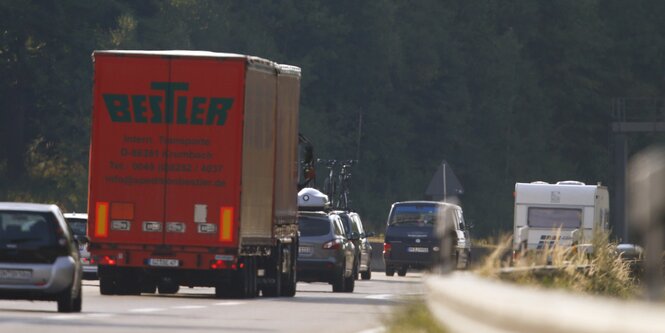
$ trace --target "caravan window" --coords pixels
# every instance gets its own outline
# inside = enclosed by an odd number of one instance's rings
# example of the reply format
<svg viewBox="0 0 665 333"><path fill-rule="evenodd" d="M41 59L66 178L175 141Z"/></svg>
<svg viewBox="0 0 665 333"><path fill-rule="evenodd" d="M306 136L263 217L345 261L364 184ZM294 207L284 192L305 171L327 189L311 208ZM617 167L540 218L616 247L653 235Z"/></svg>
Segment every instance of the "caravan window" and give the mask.
<svg viewBox="0 0 665 333"><path fill-rule="evenodd" d="M543 228L578 228L581 226L582 218L582 209L560 208L553 208L531 207L528 210L528 224L530 227Z"/></svg>

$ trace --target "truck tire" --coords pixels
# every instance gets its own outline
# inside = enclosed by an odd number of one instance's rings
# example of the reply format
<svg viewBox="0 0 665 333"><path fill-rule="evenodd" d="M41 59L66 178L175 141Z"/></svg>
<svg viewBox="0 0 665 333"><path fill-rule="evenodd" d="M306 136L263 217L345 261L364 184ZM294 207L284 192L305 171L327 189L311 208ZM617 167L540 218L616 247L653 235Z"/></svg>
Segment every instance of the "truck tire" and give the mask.
<svg viewBox="0 0 665 333"><path fill-rule="evenodd" d="M297 271L296 267L297 257L297 251L298 247L297 242L292 242L291 246L289 251L290 261L289 273L283 276L282 281L281 292L281 296L288 297L294 297L296 293L297 281Z"/></svg>
<svg viewBox="0 0 665 333"><path fill-rule="evenodd" d="M99 285L100 295L115 295L116 291L116 283L115 279L116 275L115 267L105 266L98 266Z"/></svg>
<svg viewBox="0 0 665 333"><path fill-rule="evenodd" d="M257 291L257 282L256 271L257 273L256 257L247 256L241 259L240 263L244 264L243 267L233 272L229 292L232 298L252 298L256 297Z"/></svg>
<svg viewBox="0 0 665 333"><path fill-rule="evenodd" d="M262 288L262 295L265 297L277 297L281 295L282 291L282 276L281 272L282 256L282 246L280 243L275 249L275 256L268 261L268 268L270 276L274 282Z"/></svg>
<svg viewBox="0 0 665 333"><path fill-rule="evenodd" d="M385 271L386 276L394 276L395 272L395 268L394 267L386 266Z"/></svg>

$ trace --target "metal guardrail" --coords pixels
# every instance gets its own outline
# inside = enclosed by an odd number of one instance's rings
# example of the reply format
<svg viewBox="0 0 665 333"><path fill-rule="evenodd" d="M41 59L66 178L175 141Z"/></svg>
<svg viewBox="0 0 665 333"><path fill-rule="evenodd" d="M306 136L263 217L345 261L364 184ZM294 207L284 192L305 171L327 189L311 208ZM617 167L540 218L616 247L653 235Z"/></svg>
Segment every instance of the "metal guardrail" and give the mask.
<svg viewBox="0 0 665 333"><path fill-rule="evenodd" d="M503 333L508 332L530 333L534 332L545 333L594 333L665 332L665 304L628 301L603 297L577 294L560 290L538 288L483 278L469 272L456 272L448 275L430 275L425 278L428 307L438 321L451 332Z"/></svg>

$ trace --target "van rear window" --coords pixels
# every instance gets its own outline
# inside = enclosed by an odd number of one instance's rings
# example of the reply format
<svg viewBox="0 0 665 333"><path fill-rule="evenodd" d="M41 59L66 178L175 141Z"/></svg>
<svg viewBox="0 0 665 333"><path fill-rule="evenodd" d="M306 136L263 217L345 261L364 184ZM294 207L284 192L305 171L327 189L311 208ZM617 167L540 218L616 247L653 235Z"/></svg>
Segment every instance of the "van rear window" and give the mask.
<svg viewBox="0 0 665 333"><path fill-rule="evenodd" d="M528 207L528 224L530 227L541 228L578 228L581 226L582 218L582 209L565 208Z"/></svg>
<svg viewBox="0 0 665 333"><path fill-rule="evenodd" d="M417 225L434 225L437 219L438 213L439 211L437 205L423 204L405 204L403 205L397 205L393 207L389 221L390 225L408 224Z"/></svg>

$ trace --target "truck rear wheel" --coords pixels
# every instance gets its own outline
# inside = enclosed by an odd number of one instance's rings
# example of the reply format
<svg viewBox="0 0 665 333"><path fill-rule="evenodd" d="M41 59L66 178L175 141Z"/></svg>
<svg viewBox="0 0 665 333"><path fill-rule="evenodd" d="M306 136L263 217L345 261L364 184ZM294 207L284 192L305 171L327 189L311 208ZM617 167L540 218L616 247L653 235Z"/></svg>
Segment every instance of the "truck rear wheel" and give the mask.
<svg viewBox="0 0 665 333"><path fill-rule="evenodd" d="M219 297L246 298L252 298L256 297L258 289L257 288L257 262L256 257L247 256L240 259L239 262L239 268L232 273L230 283L226 284L225 281L220 281L220 284L216 288L216 296Z"/></svg>
<svg viewBox="0 0 665 333"><path fill-rule="evenodd" d="M281 295L282 291L282 276L281 272L282 262L282 246L280 243L275 249L275 256L269 260L268 267L269 275L272 279L273 283L267 285L262 288L262 295L266 297L277 297Z"/></svg>
<svg viewBox="0 0 665 333"><path fill-rule="evenodd" d="M290 257L289 264L289 272L282 280L282 288L281 295L287 297L294 297L296 293L297 281L296 260L297 262L297 251L298 247L297 242L292 242L288 253Z"/></svg>
<svg viewBox="0 0 665 333"><path fill-rule="evenodd" d="M99 266L98 270L99 280L99 289L101 295L114 295L116 292L116 283L115 278L116 276L114 267L104 266Z"/></svg>

